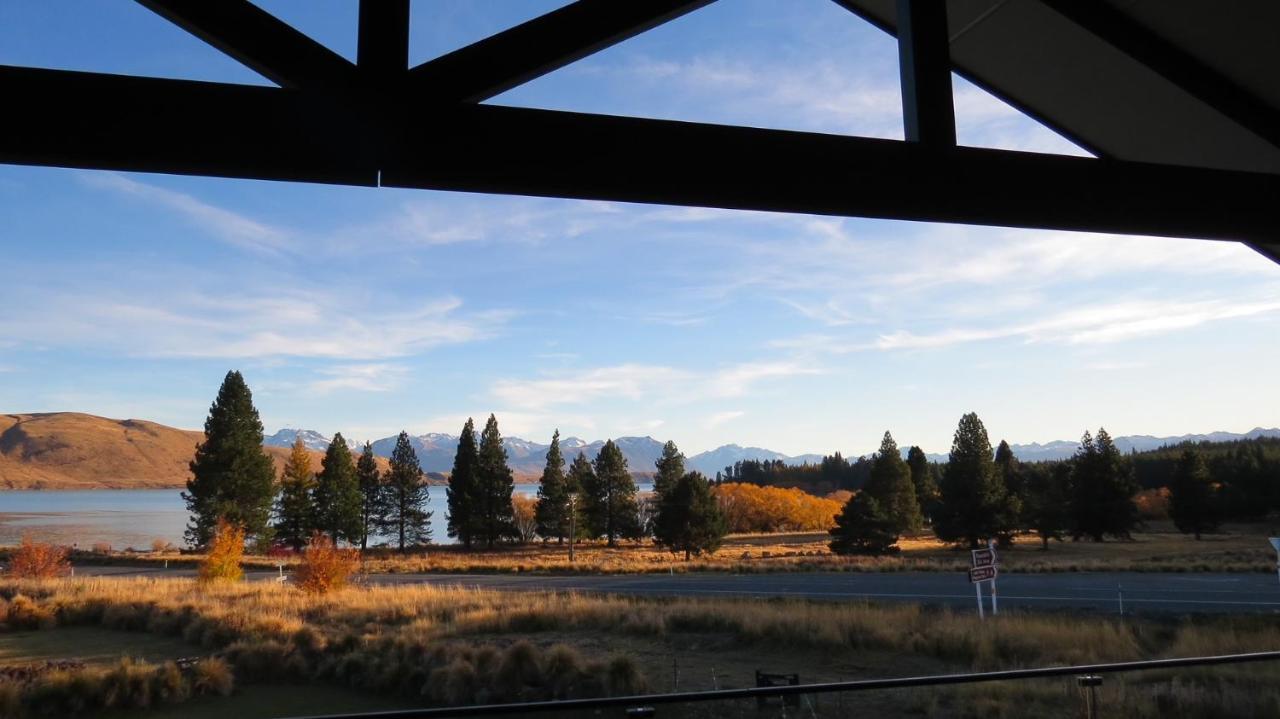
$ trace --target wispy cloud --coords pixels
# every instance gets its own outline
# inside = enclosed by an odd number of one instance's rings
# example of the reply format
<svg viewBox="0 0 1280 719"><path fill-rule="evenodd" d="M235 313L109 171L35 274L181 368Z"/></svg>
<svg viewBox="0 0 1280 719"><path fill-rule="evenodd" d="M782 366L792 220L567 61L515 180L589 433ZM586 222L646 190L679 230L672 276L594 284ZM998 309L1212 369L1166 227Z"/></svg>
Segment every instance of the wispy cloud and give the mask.
<svg viewBox="0 0 1280 719"><path fill-rule="evenodd" d="M109 172L81 174L84 183L89 186L122 194L177 212L198 229L234 246L259 253L276 254L295 248L289 232L260 222L241 214L209 204L191 195L135 180L120 174Z"/></svg>
<svg viewBox="0 0 1280 719"><path fill-rule="evenodd" d="M320 369L316 372L326 378L310 382L309 389L313 392L325 394L338 390L352 390L364 392L386 392L396 388L408 372L408 368L402 365L386 363L368 363L339 365Z"/></svg>
<svg viewBox="0 0 1280 719"><path fill-rule="evenodd" d="M707 417L704 422L704 426L708 429L714 429L726 423L741 417L745 414L745 411L724 411L715 413Z"/></svg>

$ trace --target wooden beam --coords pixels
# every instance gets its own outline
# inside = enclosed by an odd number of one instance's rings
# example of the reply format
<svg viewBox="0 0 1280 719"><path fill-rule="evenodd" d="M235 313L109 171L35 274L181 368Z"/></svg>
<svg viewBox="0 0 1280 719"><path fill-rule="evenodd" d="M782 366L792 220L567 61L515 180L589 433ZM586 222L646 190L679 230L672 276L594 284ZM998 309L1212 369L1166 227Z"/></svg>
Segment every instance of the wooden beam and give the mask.
<svg viewBox="0 0 1280 719"><path fill-rule="evenodd" d="M440 103L480 102L709 4L715 0L577 0L569 5L413 68L410 72L410 87L421 96Z"/></svg>
<svg viewBox="0 0 1280 719"><path fill-rule="evenodd" d="M282 87L298 89L318 89L351 86L353 82L355 68L350 62L247 0L136 0L142 5Z"/></svg>
<svg viewBox="0 0 1280 719"><path fill-rule="evenodd" d="M942 147L956 145L956 134L947 25L946 0L897 0L899 60L905 136L907 140Z"/></svg>

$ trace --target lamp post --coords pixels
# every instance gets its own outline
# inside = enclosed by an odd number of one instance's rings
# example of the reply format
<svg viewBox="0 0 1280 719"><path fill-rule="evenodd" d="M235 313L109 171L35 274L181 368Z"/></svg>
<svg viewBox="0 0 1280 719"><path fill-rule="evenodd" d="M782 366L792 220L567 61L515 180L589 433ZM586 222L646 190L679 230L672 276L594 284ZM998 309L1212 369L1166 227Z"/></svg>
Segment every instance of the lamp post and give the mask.
<svg viewBox="0 0 1280 719"><path fill-rule="evenodd" d="M579 494L575 491L570 491L568 494L570 517L569 546L569 559L571 563L575 561L576 518L576 505Z"/></svg>

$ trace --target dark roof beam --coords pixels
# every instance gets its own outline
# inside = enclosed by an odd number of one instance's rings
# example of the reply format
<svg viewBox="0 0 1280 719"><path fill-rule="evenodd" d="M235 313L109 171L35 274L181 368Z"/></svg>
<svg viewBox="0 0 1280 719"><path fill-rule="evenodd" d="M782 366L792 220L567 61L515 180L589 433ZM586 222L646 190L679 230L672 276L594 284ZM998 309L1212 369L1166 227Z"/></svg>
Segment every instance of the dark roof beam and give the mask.
<svg viewBox="0 0 1280 719"><path fill-rule="evenodd" d="M905 138L909 141L918 142L937 147L948 147L956 145L956 134L946 9L944 0L897 0L899 61Z"/></svg>
<svg viewBox="0 0 1280 719"><path fill-rule="evenodd" d="M359 72L365 82L374 87L389 88L401 83L408 68L409 24L410 0L359 0L359 14L357 64Z"/></svg>

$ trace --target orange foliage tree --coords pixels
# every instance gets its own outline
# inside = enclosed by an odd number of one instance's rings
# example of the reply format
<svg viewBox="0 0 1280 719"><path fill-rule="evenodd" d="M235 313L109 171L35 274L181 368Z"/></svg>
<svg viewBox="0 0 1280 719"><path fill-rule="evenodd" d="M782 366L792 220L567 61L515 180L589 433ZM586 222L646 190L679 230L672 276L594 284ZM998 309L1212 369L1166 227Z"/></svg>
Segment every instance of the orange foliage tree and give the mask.
<svg viewBox="0 0 1280 719"><path fill-rule="evenodd" d="M70 572L70 564L68 560L69 550L65 547L31 541L29 537L23 536L20 546L11 553L8 574L16 578L49 578L63 576Z"/></svg>
<svg viewBox="0 0 1280 719"><path fill-rule="evenodd" d="M742 483L725 483L714 487L714 494L725 517L730 532L747 533L826 530L834 526L834 518L842 509L841 503L832 499L817 497L797 488L781 488Z"/></svg>
<svg viewBox="0 0 1280 719"><path fill-rule="evenodd" d="M224 519L218 519L214 535L205 558L200 564L198 572L198 580L203 583L218 581L239 581L244 577L241 565L244 549L245 532L243 528Z"/></svg>
<svg viewBox="0 0 1280 719"><path fill-rule="evenodd" d="M526 494L513 494L512 499L514 525L518 539L522 543L532 542L537 536L537 524L536 513L537 501L532 497Z"/></svg>
<svg viewBox="0 0 1280 719"><path fill-rule="evenodd" d="M304 552L302 560L294 575L298 587L307 593L322 594L344 587L350 578L359 568L359 550L338 548L329 536L321 532L315 532Z"/></svg>

